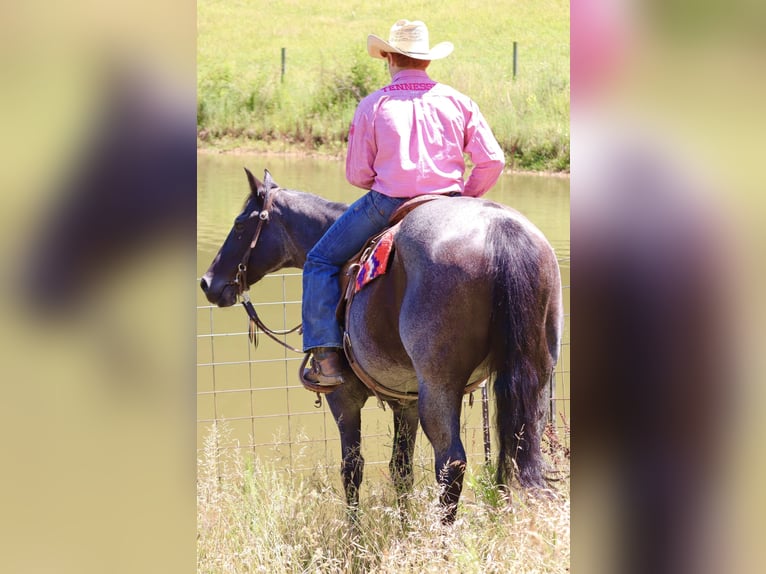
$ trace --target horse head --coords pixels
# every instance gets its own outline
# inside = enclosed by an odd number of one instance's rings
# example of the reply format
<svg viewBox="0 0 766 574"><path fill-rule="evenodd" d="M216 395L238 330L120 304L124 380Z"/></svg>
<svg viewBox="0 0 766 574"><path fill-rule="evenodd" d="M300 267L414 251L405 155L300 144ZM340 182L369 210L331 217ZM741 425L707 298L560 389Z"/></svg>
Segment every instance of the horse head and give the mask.
<svg viewBox="0 0 766 574"><path fill-rule="evenodd" d="M240 213L235 219L232 228L207 271L201 279L200 285L209 301L221 307L232 306L240 293L269 273L290 265L290 256L287 252L284 223L279 216L281 209L276 199L280 189L271 176L268 170L264 170L264 182L260 181L245 167L250 188L250 192Z"/></svg>

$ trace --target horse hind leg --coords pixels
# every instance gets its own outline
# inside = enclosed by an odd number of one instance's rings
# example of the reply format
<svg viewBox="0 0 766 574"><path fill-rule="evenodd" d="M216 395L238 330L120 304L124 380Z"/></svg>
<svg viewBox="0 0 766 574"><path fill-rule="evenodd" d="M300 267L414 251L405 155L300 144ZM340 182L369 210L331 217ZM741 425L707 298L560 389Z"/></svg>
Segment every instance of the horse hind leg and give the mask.
<svg viewBox="0 0 766 574"><path fill-rule="evenodd" d="M446 386L439 393L428 389L429 385L420 383L419 412L420 422L426 435L433 447L435 458L435 472L440 488L440 502L443 510L442 523L451 525L456 518L457 507L462 491L463 480L467 462L466 454L459 434L460 414L462 403L462 392L449 393Z"/></svg>
<svg viewBox="0 0 766 574"><path fill-rule="evenodd" d="M541 397L543 404L547 405L547 417L543 417L543 427L546 420L555 425L555 405L553 401L557 398L553 393L555 386L555 370L560 356L563 325L563 302L559 276L555 285L556 289L550 298L546 313L544 333L546 349L548 354L545 362L549 372L545 379L547 382L541 390Z"/></svg>
<svg viewBox="0 0 766 574"><path fill-rule="evenodd" d="M548 350L552 363L551 369L554 369L559 359L564 317L563 298L559 275L557 274L553 292L549 299L545 317L545 338Z"/></svg>

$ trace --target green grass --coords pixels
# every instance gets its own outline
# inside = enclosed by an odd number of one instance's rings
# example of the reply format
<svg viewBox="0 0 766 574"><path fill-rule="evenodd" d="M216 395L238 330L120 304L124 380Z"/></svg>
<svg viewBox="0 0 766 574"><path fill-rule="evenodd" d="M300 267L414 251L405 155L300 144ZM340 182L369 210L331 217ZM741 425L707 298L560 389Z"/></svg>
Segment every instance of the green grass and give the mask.
<svg viewBox="0 0 766 574"><path fill-rule="evenodd" d="M359 98L388 83L385 64L366 55L366 36L372 32L387 39L389 27L397 18L422 19L428 24L432 45L446 39L455 43L455 51L449 58L431 63L429 75L471 96L479 104L506 153L508 166L514 169L564 171L569 170L569 1L560 0L500 0L490 5L470 0L463 2L387 2L383 11L377 3L304 0L261 2L199 0L198 5L198 122L199 146L223 149L234 147L275 150L296 148L338 154L343 152L348 126ZM514 80L512 42L518 42L518 74ZM281 50L286 48L286 71L281 78Z"/></svg>
<svg viewBox="0 0 766 574"><path fill-rule="evenodd" d="M491 469L468 469L456 523L450 527L440 525L437 491L432 472L416 472L416 484L406 511L399 511L393 486L368 469L362 488L358 522L353 536L336 469L331 477L323 467L301 474L258 460L246 462L237 450L220 450L217 445L228 442L225 428L214 430L207 436L198 468L198 573L205 574L260 572L275 573L302 572L343 573L349 572L408 573L568 572L570 555L568 478L564 479L550 497L535 497L514 490L504 494L491 482ZM559 472L568 473L568 457L560 444L549 452Z"/></svg>

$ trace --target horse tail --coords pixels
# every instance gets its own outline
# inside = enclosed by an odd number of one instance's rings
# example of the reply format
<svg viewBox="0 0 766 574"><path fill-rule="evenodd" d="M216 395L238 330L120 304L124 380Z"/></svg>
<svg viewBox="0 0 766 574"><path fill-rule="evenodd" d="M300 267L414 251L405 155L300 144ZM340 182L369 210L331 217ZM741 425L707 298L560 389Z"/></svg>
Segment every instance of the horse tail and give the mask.
<svg viewBox="0 0 766 574"><path fill-rule="evenodd" d="M497 480L499 484L509 484L515 475L522 487L544 487L544 468L541 447L542 425L547 406L544 394L554 363L546 339L546 313L549 285L543 263L547 258L541 257L539 245L517 220L506 218L496 218L490 223L488 237L493 288L490 324L490 367L493 373L496 410L495 422L499 445L497 468Z"/></svg>

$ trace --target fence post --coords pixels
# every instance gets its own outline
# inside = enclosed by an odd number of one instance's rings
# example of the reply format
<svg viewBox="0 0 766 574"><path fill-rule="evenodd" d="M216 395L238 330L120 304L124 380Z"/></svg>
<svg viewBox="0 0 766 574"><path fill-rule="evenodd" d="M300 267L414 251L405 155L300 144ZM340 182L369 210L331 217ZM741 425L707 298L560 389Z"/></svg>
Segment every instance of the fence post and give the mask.
<svg viewBox="0 0 766 574"><path fill-rule="evenodd" d="M488 400L488 391L487 387L489 383L489 379L488 377L481 386L482 398L482 410L483 432L484 446L485 462L489 463L491 459L490 432Z"/></svg>
<svg viewBox="0 0 766 574"><path fill-rule="evenodd" d="M286 66L286 48L282 46L281 51L281 80L283 83L284 79Z"/></svg>
<svg viewBox="0 0 766 574"><path fill-rule="evenodd" d="M517 75L517 41L513 41L513 79L515 79Z"/></svg>
<svg viewBox="0 0 766 574"><path fill-rule="evenodd" d="M549 423L555 427L556 421L556 376L556 370L554 369L550 376L549 387Z"/></svg>

